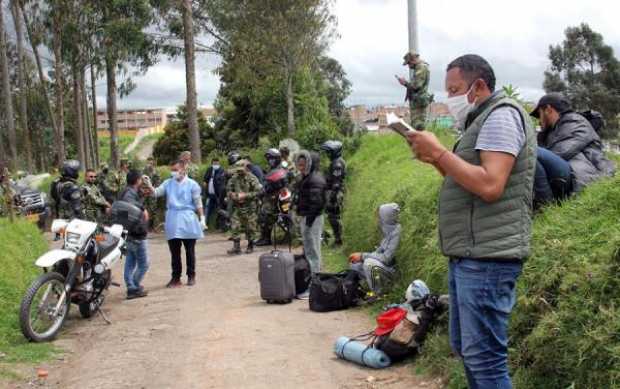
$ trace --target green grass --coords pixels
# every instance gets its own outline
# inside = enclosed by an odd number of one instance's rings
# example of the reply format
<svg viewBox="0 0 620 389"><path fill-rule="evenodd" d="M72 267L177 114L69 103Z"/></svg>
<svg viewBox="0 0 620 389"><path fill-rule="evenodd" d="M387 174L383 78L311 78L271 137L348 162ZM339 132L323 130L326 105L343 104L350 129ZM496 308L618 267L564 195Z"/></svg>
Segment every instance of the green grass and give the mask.
<svg viewBox="0 0 620 389"><path fill-rule="evenodd" d="M25 291L34 278L39 274L39 270L34 266L34 260L48 249L47 243L35 225L24 221L20 221L12 224L7 219L0 219L0 352L7 355L0 359L0 375L9 378L14 377L15 373L11 369L11 363L24 362L33 363L44 360L54 355L55 351L54 347L48 343L41 344L29 343L23 336L19 328L18 316L21 299Z"/></svg>
<svg viewBox="0 0 620 389"><path fill-rule="evenodd" d="M611 388L620 387L620 256L616 251L620 246L620 176L594 184L578 196L560 206L549 207L535 217L531 256L526 263L518 287L518 303L513 313L510 331L510 364L515 388ZM401 300L408 283L417 278L425 280L434 292L447 293L447 261L439 252L437 230L437 198L441 177L430 167L413 160L406 144L397 136L366 136L359 151L350 159L345 208L343 216L345 245L340 253L328 249L325 255L326 268L331 271L339 270L346 266L346 253L371 250L380 239L375 213L377 206L388 201L400 203L403 233L397 259L401 276L388 301ZM466 388L466 382L460 362L450 356L446 317L428 337L423 354L416 360L415 369L449 378L449 388ZM449 137L442 137L445 145L451 142Z"/></svg>
<svg viewBox="0 0 620 389"><path fill-rule="evenodd" d="M103 162L109 163L111 154L110 153L110 137L101 137L98 139L99 145L99 151L100 161ZM126 157L124 151L133 141L135 137L133 136L118 136L118 148L120 153L122 157Z"/></svg>

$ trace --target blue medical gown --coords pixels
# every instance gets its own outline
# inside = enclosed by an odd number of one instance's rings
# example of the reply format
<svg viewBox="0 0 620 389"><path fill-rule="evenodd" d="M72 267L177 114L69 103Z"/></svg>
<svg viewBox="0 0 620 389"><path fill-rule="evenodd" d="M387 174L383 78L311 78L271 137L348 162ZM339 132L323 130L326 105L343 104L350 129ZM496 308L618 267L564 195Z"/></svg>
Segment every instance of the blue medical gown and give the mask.
<svg viewBox="0 0 620 389"><path fill-rule="evenodd" d="M194 198L200 198L201 190L200 186L192 179L186 177L180 183L174 179L168 179L161 184L165 191L167 208L165 218L165 231L167 240L176 239L199 239L203 237L203 232L196 211L196 207L194 202Z"/></svg>

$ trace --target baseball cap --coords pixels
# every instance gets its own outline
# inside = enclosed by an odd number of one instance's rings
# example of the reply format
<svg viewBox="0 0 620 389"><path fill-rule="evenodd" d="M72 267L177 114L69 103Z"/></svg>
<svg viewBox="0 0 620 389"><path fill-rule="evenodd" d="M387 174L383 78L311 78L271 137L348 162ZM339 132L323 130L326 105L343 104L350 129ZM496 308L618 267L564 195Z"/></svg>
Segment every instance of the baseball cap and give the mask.
<svg viewBox="0 0 620 389"><path fill-rule="evenodd" d="M561 114L565 112L570 110L570 104L567 98L563 94L554 92L545 95L540 99L537 105L534 109L530 114L532 117L539 118L539 108L549 105Z"/></svg>

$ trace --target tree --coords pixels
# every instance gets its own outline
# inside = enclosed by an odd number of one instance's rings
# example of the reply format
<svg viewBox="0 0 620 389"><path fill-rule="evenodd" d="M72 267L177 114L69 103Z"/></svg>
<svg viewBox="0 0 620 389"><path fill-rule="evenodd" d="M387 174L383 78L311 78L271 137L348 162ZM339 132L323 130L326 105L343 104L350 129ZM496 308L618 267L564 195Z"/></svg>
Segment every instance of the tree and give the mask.
<svg viewBox="0 0 620 389"><path fill-rule="evenodd" d="M0 0L0 67L4 113L7 131L9 154L11 156L10 165L12 169L17 169L17 144L15 128L14 115L11 88L8 63L8 48L6 32L4 24L4 1Z"/></svg>
<svg viewBox="0 0 620 389"><path fill-rule="evenodd" d="M192 5L192 0L182 0L183 28L185 55L186 79L186 107L188 115L189 135L193 162L200 164L202 159L201 153L200 138L197 115L197 96L196 85L195 62L194 29Z"/></svg>
<svg viewBox="0 0 620 389"><path fill-rule="evenodd" d="M21 11L17 0L12 0L11 7L16 36L17 60L17 65L16 69L18 81L19 93L19 114L20 124L25 150L27 171L33 172L32 144L31 139L33 135L28 126L28 111L26 85L26 63L23 45L23 33Z"/></svg>
<svg viewBox="0 0 620 389"><path fill-rule="evenodd" d="M336 59L324 56L319 59L319 73L323 82L329 107L329 111L335 121L339 131L345 135L352 135L354 126L344 102L350 94L352 84L348 79L342 65Z"/></svg>
<svg viewBox="0 0 620 389"><path fill-rule="evenodd" d="M606 137L612 137L618 135L618 115L620 111L620 63L614 55L613 49L604 43L602 35L592 30L586 23L576 27L570 27L565 30L565 39L561 44L549 46L550 67L545 73L545 78L543 86L547 92L563 92L569 99L576 110L594 109L600 111L604 116L608 125L606 130L602 135Z"/></svg>
<svg viewBox="0 0 620 389"><path fill-rule="evenodd" d="M286 102L287 126L288 136L294 136L296 131L294 78L298 72L314 63L326 49L331 39L335 34L334 30L335 18L330 12L331 0L299 0L229 1L222 0L210 2L213 9L209 10L215 25L226 43L222 50L233 50L237 52L236 60L244 62L249 66L260 69L263 74L276 73L281 80Z"/></svg>

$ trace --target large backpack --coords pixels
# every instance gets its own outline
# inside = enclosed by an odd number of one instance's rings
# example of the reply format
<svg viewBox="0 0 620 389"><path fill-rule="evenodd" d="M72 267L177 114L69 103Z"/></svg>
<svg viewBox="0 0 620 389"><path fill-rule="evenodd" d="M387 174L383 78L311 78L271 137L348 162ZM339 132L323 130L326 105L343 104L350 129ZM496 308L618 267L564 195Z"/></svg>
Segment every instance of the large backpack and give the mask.
<svg viewBox="0 0 620 389"><path fill-rule="evenodd" d="M138 235L146 233L146 224L144 218L144 212L138 207L128 202L119 200L113 203L111 211L111 220L113 224L120 224L127 230L130 235Z"/></svg>
<svg viewBox="0 0 620 389"><path fill-rule="evenodd" d="M586 110L588 111L579 112L579 114L586 118L592 126L595 131L595 132L600 133L600 131L605 125L605 121L603 116L600 112L592 110Z"/></svg>

